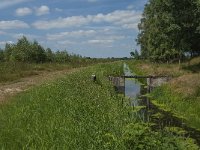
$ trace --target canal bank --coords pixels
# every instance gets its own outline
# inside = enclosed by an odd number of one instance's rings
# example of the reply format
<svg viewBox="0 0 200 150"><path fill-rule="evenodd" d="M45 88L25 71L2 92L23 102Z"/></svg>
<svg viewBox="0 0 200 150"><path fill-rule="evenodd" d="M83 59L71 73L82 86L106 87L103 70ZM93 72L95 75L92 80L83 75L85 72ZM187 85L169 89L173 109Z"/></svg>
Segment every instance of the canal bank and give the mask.
<svg viewBox="0 0 200 150"><path fill-rule="evenodd" d="M144 81L146 80L143 80L143 84L136 79L125 79L125 95L129 100L129 105L133 106L133 114L130 114L134 117L137 117L144 122L152 124L152 129L156 131L161 130L167 130L174 133L175 134L187 137L190 137L196 140L199 146L200 144L200 131L199 131L194 128L190 127L185 123L185 119L175 116L172 112L161 109L164 107L159 107L159 105L155 105L156 101L152 99L152 95L156 93L154 91L155 89L156 92L157 88L155 88L152 93L148 94L148 86L145 86ZM127 76L132 76L136 75L135 73L131 71L127 65L125 63L124 68L124 75Z"/></svg>

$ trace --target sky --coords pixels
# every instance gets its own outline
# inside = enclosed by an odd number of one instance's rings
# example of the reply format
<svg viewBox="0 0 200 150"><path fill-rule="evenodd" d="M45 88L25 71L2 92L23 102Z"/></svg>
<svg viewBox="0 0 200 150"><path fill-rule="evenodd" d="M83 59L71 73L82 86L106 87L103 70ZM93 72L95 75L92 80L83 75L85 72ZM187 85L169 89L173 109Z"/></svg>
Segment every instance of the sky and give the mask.
<svg viewBox="0 0 200 150"><path fill-rule="evenodd" d="M130 52L134 49L140 49L135 40L139 31L137 26L141 19L144 6L147 2L147 0L0 0L0 47L4 49L5 43L16 43L19 38L26 36L30 41L37 40L44 48L50 48L54 51L61 50L66 50L70 53L79 54L83 56L100 58L103 57L130 57Z"/></svg>

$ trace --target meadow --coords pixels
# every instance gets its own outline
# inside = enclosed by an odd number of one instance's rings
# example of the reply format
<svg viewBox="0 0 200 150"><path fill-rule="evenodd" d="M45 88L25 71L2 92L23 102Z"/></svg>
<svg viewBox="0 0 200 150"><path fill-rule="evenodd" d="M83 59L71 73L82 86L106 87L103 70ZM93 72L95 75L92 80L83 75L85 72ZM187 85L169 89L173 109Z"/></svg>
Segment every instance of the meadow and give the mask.
<svg viewBox="0 0 200 150"><path fill-rule="evenodd" d="M0 83L3 83L16 81L24 77L27 77L40 74L42 72L47 72L66 69L71 69L72 67L72 66L64 64L52 63L53 64L47 63L41 64L31 63L13 62L1 62L0 65Z"/></svg>
<svg viewBox="0 0 200 150"><path fill-rule="evenodd" d="M86 150L91 149L114 149L112 150L134 149L199 149L192 139L183 137L184 136L164 131L155 132L151 130L151 125L143 123L131 115L133 108L122 104L125 98L117 94L114 89L112 84L108 80L108 75L118 76L123 73L122 63L118 62L119 63L101 64L94 66L66 75L66 77L50 82L21 93L9 100L9 103L0 106L0 149L13 149L82 149ZM96 82L91 81L91 75L94 73L98 77Z"/></svg>
<svg viewBox="0 0 200 150"><path fill-rule="evenodd" d="M1 83L3 84L9 82L15 82L21 79L21 78L28 77L40 74L46 72L52 72L64 70L69 70L73 68L77 68L84 67L94 64L99 63L103 63L112 61L114 60L102 59L97 60L93 59L80 59L72 62L62 63L55 62L37 63L19 62L12 61L8 62L0 62L0 85Z"/></svg>

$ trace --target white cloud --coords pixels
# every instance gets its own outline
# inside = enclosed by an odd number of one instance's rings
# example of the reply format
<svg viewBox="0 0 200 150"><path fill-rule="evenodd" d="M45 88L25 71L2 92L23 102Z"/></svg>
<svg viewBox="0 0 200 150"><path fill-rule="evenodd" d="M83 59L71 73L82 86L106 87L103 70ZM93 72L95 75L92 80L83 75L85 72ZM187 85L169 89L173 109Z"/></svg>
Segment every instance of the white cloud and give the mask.
<svg viewBox="0 0 200 150"><path fill-rule="evenodd" d="M50 41L66 41L64 40L71 41L76 41L80 39L82 39L82 41L86 40L88 42L84 42L82 43L92 44L99 43L103 43L104 41L104 44L111 43L116 41L125 39L126 37L122 35L116 35L116 33L112 33L107 30L105 32L104 28L103 30L97 30L99 31L91 30L82 30L67 32L62 32L55 34L48 34L46 35L46 39Z"/></svg>
<svg viewBox="0 0 200 150"><path fill-rule="evenodd" d="M93 2L91 3L96 2L99 0L88 0L88 2Z"/></svg>
<svg viewBox="0 0 200 150"><path fill-rule="evenodd" d="M122 35L116 35L116 33L111 33L114 31L103 30L105 29L102 29L98 30L82 30L67 32L63 32L55 34L47 34L46 37L47 41L52 41L59 45L66 46L66 47L70 45L85 45L90 46L99 45L108 47L109 46L111 47L115 41L116 42L125 39L126 37Z"/></svg>
<svg viewBox="0 0 200 150"><path fill-rule="evenodd" d="M63 40L65 41L58 41L57 43L65 46L69 45L76 44L76 42L68 40Z"/></svg>
<svg viewBox="0 0 200 150"><path fill-rule="evenodd" d="M119 35L112 35L108 36L102 38L106 39L106 38L114 41L119 40L125 39L125 36Z"/></svg>
<svg viewBox="0 0 200 150"><path fill-rule="evenodd" d="M5 35L6 33L7 32L1 31L0 30L0 35Z"/></svg>
<svg viewBox="0 0 200 150"><path fill-rule="evenodd" d="M114 40L108 39L97 39L93 40L88 40L88 43L91 44L111 44L115 41Z"/></svg>
<svg viewBox="0 0 200 150"><path fill-rule="evenodd" d="M45 21L38 21L34 23L33 24L34 27L38 29L46 29L44 30L48 29L57 28L61 28L76 27L84 25L89 23L87 18L86 18L82 16L73 16L71 17L63 18L59 18L55 20Z"/></svg>
<svg viewBox="0 0 200 150"><path fill-rule="evenodd" d="M64 9L56 8L55 7L55 11L58 12L62 12L63 10Z"/></svg>
<svg viewBox="0 0 200 150"><path fill-rule="evenodd" d="M40 6L39 8L35 8L36 14L37 16L46 15L44 14L49 14L50 12L50 10L48 6L44 5Z"/></svg>
<svg viewBox="0 0 200 150"><path fill-rule="evenodd" d="M130 10L134 8L134 5L128 5L127 8L128 9Z"/></svg>
<svg viewBox="0 0 200 150"><path fill-rule="evenodd" d="M5 29L14 29L25 28L29 28L29 25L26 23L22 21L18 20L13 20L9 21L0 21L0 29L4 30Z"/></svg>
<svg viewBox="0 0 200 150"><path fill-rule="evenodd" d="M140 21L141 17L142 17L141 12L137 12L133 10L132 11L130 10L119 10L115 11L111 13L105 15L101 14L96 15L95 17L94 15L93 21L98 23L99 22L106 22L111 23L115 25L119 26L123 28L129 29L133 29L137 30L137 25Z"/></svg>
<svg viewBox="0 0 200 150"><path fill-rule="evenodd" d="M47 34L47 39L50 40L59 40L69 38L79 38L92 36L96 34L96 31L92 30L79 30L79 31L63 32L56 34Z"/></svg>
<svg viewBox="0 0 200 150"><path fill-rule="evenodd" d="M89 44L100 44L105 45L112 44L117 41L120 40L124 39L125 37L126 36L116 35L98 35L94 37L92 38L94 39L90 39L86 42Z"/></svg>
<svg viewBox="0 0 200 150"><path fill-rule="evenodd" d="M63 28L74 27L78 27L92 23L108 23L113 24L117 26L119 26L123 28L127 28L130 29L130 28L138 30L137 29L137 25L135 24L138 24L141 18L141 12L137 12L132 10L119 10L106 14L102 14L83 16L75 16L63 18L59 18L54 20L44 21L37 21L34 23L33 24L34 27L38 29L44 29Z"/></svg>
<svg viewBox="0 0 200 150"><path fill-rule="evenodd" d="M28 8L29 7L26 7L22 8L18 8L16 11L16 15L19 16L24 16L32 14L32 9Z"/></svg>
<svg viewBox="0 0 200 150"><path fill-rule="evenodd" d="M35 15L39 16L47 14L51 13L50 12L50 10L48 6L43 5L39 7L35 7L34 10ZM18 8L16 11L16 16L24 16L29 15L33 13L33 8L23 7L25 8ZM55 8L55 11L63 11L61 9L57 8Z"/></svg>
<svg viewBox="0 0 200 150"><path fill-rule="evenodd" d="M16 34L11 33L9 34L12 38L17 39L19 39L23 37L23 36L27 37L27 38L32 40L36 39L40 39L41 37L37 35L31 34L18 33Z"/></svg>
<svg viewBox="0 0 200 150"><path fill-rule="evenodd" d="M23 2L27 2L31 0L0 0L0 9L4 9L4 8L18 4Z"/></svg>
<svg viewBox="0 0 200 150"><path fill-rule="evenodd" d="M14 42L12 41L0 41L0 46L5 46L7 42L9 44L14 44Z"/></svg>

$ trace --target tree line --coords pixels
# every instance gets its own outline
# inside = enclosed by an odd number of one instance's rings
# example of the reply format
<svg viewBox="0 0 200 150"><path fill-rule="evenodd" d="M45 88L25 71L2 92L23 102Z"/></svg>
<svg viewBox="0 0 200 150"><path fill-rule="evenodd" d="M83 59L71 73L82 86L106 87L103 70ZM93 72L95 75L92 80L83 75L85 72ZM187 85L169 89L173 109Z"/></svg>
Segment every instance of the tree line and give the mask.
<svg viewBox="0 0 200 150"><path fill-rule="evenodd" d="M149 59L156 62L171 62L179 60L179 61L187 57L193 57L200 56L200 0L149 0L145 7L141 21L138 26L139 28L139 32L137 42L141 47L141 51L140 58L145 59ZM132 52L131 55L133 56L137 55L138 58L138 52Z"/></svg>
<svg viewBox="0 0 200 150"><path fill-rule="evenodd" d="M15 44L8 44L7 42L4 49L0 49L0 62L11 62L9 61L16 62L36 63L54 62L58 63L62 63L71 62L83 61L91 58L85 58L79 55L74 54L70 54L66 51L57 51L55 52L53 51L49 48L46 49L39 44L36 40L32 42L28 40L24 35L22 38L18 39L17 43Z"/></svg>

